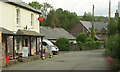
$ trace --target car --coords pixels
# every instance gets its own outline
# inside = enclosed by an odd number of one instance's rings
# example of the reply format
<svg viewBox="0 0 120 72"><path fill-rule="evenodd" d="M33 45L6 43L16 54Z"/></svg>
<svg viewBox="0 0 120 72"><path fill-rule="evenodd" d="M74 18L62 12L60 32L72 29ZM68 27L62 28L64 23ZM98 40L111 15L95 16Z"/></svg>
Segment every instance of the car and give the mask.
<svg viewBox="0 0 120 72"><path fill-rule="evenodd" d="M46 39L43 39L42 46L43 44L43 49L45 49L45 52L50 53L52 52L54 55L58 54L59 50L60 49L56 46L50 41ZM41 39L40 41L40 51L41 49Z"/></svg>

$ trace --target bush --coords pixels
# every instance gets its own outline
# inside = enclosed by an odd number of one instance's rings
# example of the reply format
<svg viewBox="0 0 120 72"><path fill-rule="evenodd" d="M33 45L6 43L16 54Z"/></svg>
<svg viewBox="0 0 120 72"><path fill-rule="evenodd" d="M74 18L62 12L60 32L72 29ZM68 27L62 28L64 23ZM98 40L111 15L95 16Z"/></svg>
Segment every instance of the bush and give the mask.
<svg viewBox="0 0 120 72"><path fill-rule="evenodd" d="M79 48L80 51L82 51L82 49L83 43L79 41L78 43L77 41L77 44Z"/></svg>
<svg viewBox="0 0 120 72"><path fill-rule="evenodd" d="M84 34L86 33L81 33L77 35L76 38L76 42L80 42L85 43L85 42L87 38L88 37Z"/></svg>
<svg viewBox="0 0 120 72"><path fill-rule="evenodd" d="M69 44L70 44L68 39L64 38L59 38L56 43L56 44L60 50L61 51L68 51L69 49Z"/></svg>
<svg viewBox="0 0 120 72"><path fill-rule="evenodd" d="M119 60L116 60L114 61L113 70L120 70L120 61Z"/></svg>
<svg viewBox="0 0 120 72"><path fill-rule="evenodd" d="M92 42L95 41L91 38L87 38L85 42Z"/></svg>
<svg viewBox="0 0 120 72"><path fill-rule="evenodd" d="M116 34L112 36L107 38L105 46L106 46L106 54L107 54L112 57L115 58L119 59L120 61L120 45L119 47L120 39L120 34Z"/></svg>
<svg viewBox="0 0 120 72"><path fill-rule="evenodd" d="M85 42L84 47L85 47L90 50L93 49L99 49L100 48L103 43L104 45L104 42L100 41L88 41L90 42Z"/></svg>

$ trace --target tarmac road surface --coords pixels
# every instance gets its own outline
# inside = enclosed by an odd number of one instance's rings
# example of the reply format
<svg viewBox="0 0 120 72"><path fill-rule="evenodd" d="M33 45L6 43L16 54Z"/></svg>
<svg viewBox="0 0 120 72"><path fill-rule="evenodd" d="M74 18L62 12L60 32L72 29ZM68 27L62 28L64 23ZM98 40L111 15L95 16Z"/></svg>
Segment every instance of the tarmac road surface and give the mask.
<svg viewBox="0 0 120 72"><path fill-rule="evenodd" d="M106 62L105 58L103 54L104 54L104 50L93 50L91 51L81 51L69 52L54 56L53 58L49 59L50 58L43 60L38 60L25 63L14 65L10 67L2 69L5 70L110 70Z"/></svg>

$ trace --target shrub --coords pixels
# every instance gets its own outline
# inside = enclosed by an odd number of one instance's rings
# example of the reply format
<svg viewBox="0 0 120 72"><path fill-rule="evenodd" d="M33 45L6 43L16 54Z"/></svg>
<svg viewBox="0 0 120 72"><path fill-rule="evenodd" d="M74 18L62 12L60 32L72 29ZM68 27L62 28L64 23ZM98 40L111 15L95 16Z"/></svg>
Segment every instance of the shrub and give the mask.
<svg viewBox="0 0 120 72"><path fill-rule="evenodd" d="M80 42L85 43L85 42L87 38L88 37L84 34L86 33L81 33L77 35L76 38L76 42Z"/></svg>
<svg viewBox="0 0 120 72"><path fill-rule="evenodd" d="M82 51L82 49L83 43L79 41L78 43L77 41L77 44L79 48L80 51Z"/></svg>
<svg viewBox="0 0 120 72"><path fill-rule="evenodd" d="M112 36L107 38L106 42L105 46L106 44L106 53L110 56L114 58L120 59L120 45L119 47L120 39L120 35L118 34L116 34Z"/></svg>
<svg viewBox="0 0 120 72"><path fill-rule="evenodd" d="M120 61L119 60L116 60L114 61L113 70L120 70Z"/></svg>
<svg viewBox="0 0 120 72"><path fill-rule="evenodd" d="M59 38L56 43L56 44L60 50L61 51L68 51L69 49L69 44L70 44L68 39L64 38Z"/></svg>
<svg viewBox="0 0 120 72"><path fill-rule="evenodd" d="M104 42L100 41L88 41L90 42L85 42L84 47L85 47L90 50L93 49L99 49Z"/></svg>
<svg viewBox="0 0 120 72"><path fill-rule="evenodd" d="M87 38L85 42L92 42L95 41L91 38Z"/></svg>

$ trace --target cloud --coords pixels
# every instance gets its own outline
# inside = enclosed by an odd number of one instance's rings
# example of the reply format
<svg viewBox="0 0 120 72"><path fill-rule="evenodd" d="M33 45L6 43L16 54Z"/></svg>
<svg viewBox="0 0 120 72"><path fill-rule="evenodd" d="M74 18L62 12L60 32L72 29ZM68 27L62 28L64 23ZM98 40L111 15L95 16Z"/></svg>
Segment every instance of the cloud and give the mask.
<svg viewBox="0 0 120 72"><path fill-rule="evenodd" d="M22 0L28 3L29 2L35 1L39 1L41 3L47 2L51 4L55 9L60 8L65 9L63 10L68 10L72 12L75 12L79 15L83 15L85 11L86 12L92 12L92 5L95 5L95 15L99 15L100 17L100 15L104 16L108 16L109 4L109 0ZM111 9L112 15L113 17L116 10L117 8L118 10L118 1L120 0L111 0L112 5L111 3L112 7Z"/></svg>

